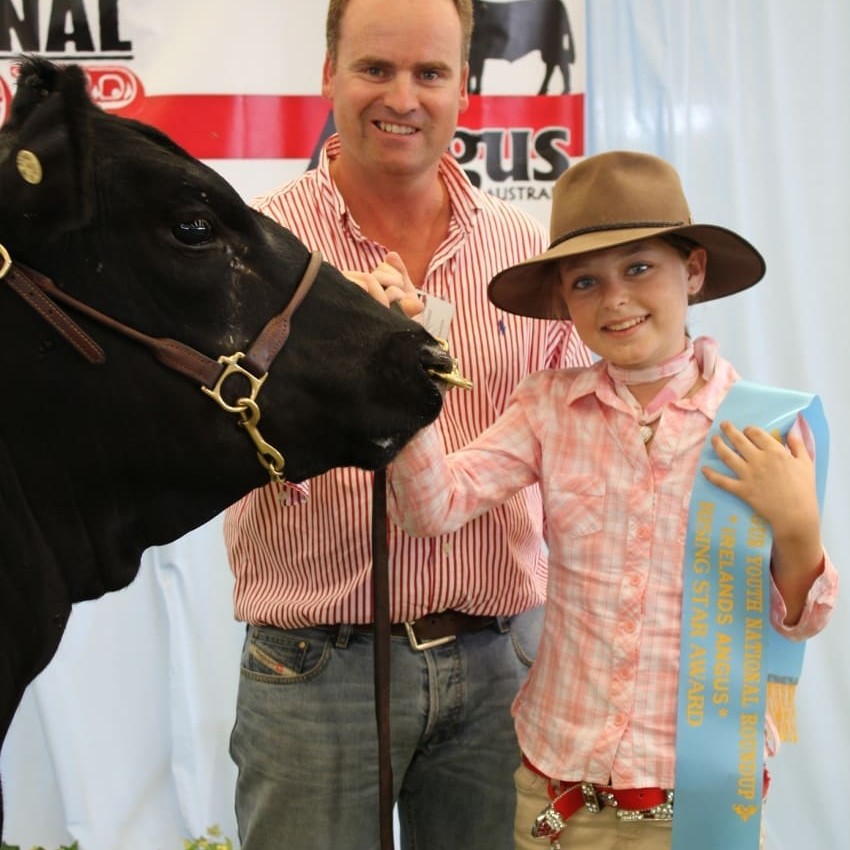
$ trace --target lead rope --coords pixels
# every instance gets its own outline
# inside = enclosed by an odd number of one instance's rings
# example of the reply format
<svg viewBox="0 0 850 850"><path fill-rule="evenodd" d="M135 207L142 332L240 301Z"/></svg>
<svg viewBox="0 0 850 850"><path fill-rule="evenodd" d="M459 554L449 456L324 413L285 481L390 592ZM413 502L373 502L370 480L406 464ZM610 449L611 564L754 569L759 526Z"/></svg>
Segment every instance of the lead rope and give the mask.
<svg viewBox="0 0 850 850"><path fill-rule="evenodd" d="M374 684L377 730L378 738L380 850L393 850L394 846L392 813L394 805L391 752L390 709L390 627L391 621L389 597L388 554L386 500L386 468L374 472L372 508L373 616L374 650Z"/></svg>

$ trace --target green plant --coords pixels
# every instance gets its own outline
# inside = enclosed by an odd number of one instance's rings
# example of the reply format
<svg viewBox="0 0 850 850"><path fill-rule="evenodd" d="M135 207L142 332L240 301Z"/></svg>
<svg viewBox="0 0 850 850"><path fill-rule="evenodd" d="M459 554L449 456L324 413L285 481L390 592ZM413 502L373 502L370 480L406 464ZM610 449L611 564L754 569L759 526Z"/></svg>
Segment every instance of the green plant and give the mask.
<svg viewBox="0 0 850 850"><path fill-rule="evenodd" d="M184 840L184 850L233 850L233 845L229 838L222 837L220 828L217 826L211 826L207 828L206 835L195 839L188 839Z"/></svg>
<svg viewBox="0 0 850 850"><path fill-rule="evenodd" d="M183 839L183 850L233 850L233 845L230 839L222 836L220 828L214 825L207 828L205 835L192 839ZM23 850L20 846L8 844L4 842L0 844L0 850ZM81 850L75 841L73 844L60 846L57 850ZM34 847L30 850L46 850L42 847Z"/></svg>

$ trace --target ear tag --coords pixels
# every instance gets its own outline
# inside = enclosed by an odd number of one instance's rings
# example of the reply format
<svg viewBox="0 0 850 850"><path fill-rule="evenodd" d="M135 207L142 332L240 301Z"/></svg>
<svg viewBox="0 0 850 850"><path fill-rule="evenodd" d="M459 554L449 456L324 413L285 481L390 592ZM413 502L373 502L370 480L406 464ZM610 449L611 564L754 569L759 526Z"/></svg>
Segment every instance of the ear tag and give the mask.
<svg viewBox="0 0 850 850"><path fill-rule="evenodd" d="M32 185L38 185L43 180L43 172L41 164L37 156L29 150L21 149L16 156L16 165L19 173L23 180Z"/></svg>

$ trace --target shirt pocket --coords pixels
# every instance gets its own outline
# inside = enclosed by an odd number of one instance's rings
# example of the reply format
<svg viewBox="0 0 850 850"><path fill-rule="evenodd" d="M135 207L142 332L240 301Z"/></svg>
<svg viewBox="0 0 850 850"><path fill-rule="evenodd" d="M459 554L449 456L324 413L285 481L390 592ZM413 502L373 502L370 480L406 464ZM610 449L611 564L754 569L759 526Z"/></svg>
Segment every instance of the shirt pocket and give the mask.
<svg viewBox="0 0 850 850"><path fill-rule="evenodd" d="M586 536L599 532L603 528L606 487L606 482L597 476L589 475L554 475L544 487L544 502L546 522L550 537L554 534L561 538L570 539Z"/></svg>

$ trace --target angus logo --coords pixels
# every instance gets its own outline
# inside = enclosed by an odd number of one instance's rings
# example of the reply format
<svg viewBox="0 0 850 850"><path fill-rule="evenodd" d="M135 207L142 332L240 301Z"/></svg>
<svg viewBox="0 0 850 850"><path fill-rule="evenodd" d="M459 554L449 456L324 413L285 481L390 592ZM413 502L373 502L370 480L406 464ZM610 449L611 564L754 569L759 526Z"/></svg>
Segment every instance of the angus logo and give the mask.
<svg viewBox="0 0 850 850"><path fill-rule="evenodd" d="M119 30L119 0L97 0L97 20L91 21L84 0L53 0L49 3L41 3L37 0L19 0L18 4L9 0L0 0L0 57L10 58L22 53L63 54L64 58L86 59L101 56L116 58L132 58L133 42L121 38Z"/></svg>
<svg viewBox="0 0 850 850"><path fill-rule="evenodd" d="M450 150L460 165L468 165L477 161L483 166L483 175L476 170L468 169L467 174L475 185L482 186L482 177L492 184L500 184L506 181L521 182L535 181L551 183L570 165L567 150L569 131L563 128L546 128L535 132L530 129L486 130L477 132L459 128L455 135ZM531 187L527 187L527 191L518 193L532 200L541 195L542 187L538 186L536 191ZM518 200L517 188L505 199ZM509 157L505 159L504 154L507 150Z"/></svg>

